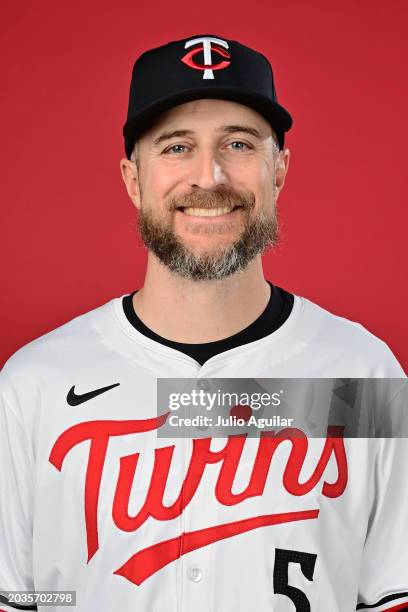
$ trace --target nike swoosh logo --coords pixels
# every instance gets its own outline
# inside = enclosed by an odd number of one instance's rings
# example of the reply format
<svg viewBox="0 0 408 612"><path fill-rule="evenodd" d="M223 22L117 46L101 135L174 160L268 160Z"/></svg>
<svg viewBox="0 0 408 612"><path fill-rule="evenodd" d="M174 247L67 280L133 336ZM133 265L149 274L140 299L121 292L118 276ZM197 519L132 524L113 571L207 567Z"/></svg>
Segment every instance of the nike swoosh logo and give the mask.
<svg viewBox="0 0 408 612"><path fill-rule="evenodd" d="M71 406L76 406L81 404L94 398L103 393L120 385L120 383L117 383L101 388L82 394L75 394L75 385L70 389L67 395L67 403Z"/></svg>

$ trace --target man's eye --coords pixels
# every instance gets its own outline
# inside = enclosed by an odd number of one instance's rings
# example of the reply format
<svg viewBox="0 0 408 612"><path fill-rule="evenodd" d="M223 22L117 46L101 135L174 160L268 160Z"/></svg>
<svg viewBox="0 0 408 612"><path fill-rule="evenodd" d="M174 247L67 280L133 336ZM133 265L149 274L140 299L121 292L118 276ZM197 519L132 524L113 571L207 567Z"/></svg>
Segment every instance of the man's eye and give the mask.
<svg viewBox="0 0 408 612"><path fill-rule="evenodd" d="M244 146L236 147L232 147L235 148L237 150L245 150L244 147L248 148L248 149L252 148L246 143L241 141L234 141L228 144L233 145L242 145Z"/></svg>
<svg viewBox="0 0 408 612"><path fill-rule="evenodd" d="M174 145L173 145L164 150L164 153L173 152L175 153L180 152L180 147L181 149L185 149L187 147L184 145L180 144L176 144ZM175 149L178 148L178 150ZM185 152L183 151L181 151L181 152Z"/></svg>

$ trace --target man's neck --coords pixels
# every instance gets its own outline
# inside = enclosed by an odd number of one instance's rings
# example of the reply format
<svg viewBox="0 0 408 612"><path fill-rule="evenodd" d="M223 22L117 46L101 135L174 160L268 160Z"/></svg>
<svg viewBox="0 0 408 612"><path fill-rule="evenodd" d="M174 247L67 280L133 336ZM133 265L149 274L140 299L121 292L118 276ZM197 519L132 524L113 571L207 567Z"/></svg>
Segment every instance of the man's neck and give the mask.
<svg viewBox="0 0 408 612"><path fill-rule="evenodd" d="M150 253L144 285L133 297L133 306L136 313L146 326L159 335L173 341L196 344L210 342L229 337L247 327L260 316L266 307L270 298L270 287L264 279L261 256L257 257L245 270L220 281L193 281L185 279L171 272Z"/></svg>

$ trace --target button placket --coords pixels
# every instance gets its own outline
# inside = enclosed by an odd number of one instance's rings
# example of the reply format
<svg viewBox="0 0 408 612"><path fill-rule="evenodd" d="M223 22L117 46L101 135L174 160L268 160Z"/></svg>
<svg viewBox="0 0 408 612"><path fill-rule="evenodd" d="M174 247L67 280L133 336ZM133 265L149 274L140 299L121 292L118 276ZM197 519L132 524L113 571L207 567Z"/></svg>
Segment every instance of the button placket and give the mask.
<svg viewBox="0 0 408 612"><path fill-rule="evenodd" d="M181 611L186 612L212 612L213 608L212 599L212 571L214 551L212 545L197 548L184 556L183 564L184 584ZM190 533L211 527L214 521L214 474L210 478L204 469L204 474L195 494L185 510L184 515L184 530ZM212 388L207 380L197 380L194 387L199 390L208 391Z"/></svg>

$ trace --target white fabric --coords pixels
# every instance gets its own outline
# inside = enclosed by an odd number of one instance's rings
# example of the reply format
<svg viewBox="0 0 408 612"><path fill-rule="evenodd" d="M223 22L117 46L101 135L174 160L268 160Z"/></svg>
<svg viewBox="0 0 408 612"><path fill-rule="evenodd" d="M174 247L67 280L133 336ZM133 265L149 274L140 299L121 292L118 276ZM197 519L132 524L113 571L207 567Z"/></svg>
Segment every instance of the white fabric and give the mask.
<svg viewBox="0 0 408 612"><path fill-rule="evenodd" d="M98 547L85 522L85 481L91 449L90 437L76 438L81 423L93 423L84 427L111 430L122 423L156 418L156 378L405 378L404 372L387 345L358 324L332 314L306 299L295 295L294 308L285 323L271 335L212 357L202 366L187 355L143 336L125 319L121 297L75 319L20 349L9 359L1 374L0 439L0 590L76 590L78 611L169 612L288 612L308 610L304 598L297 606L274 585L274 576L285 583L285 563L277 560L282 551L292 551L292 561L287 563L287 583L305 594L313 612L347 612L356 609L357 602L372 604L392 595L390 603L381 603L370 610L386 610L408 601L408 581L407 481L408 447L407 439L344 440L349 478L343 494L331 498L323 493L323 484L336 482L338 467L333 454L316 487L306 494L293 495L283 487L283 473L289 459L290 441L283 442L274 453L263 493L227 506L214 495L222 461L207 465L196 492L183 511L167 521L149 516L135 530L115 503L120 469L138 456L128 510L129 517L137 516L147 496L157 449L174 446L169 474L164 493L164 505L171 506L179 496L192 453L192 439L160 439L154 430L138 433L112 434L107 441L97 507ZM139 551L173 538L180 543L180 535L265 515L318 511L318 517L253 528L187 552L152 573L139 584L115 572ZM248 485L259 440L247 439L231 492L238 493ZM325 439L310 440L302 473L302 483L311 476L323 452ZM74 386L78 395L116 383L121 385L77 406L67 405L67 392ZM309 564L315 555L313 578L308 579L300 562ZM136 576L150 564L142 557L131 569ZM212 439L211 448L214 452L225 447L227 439ZM104 439L101 433L93 448L100 454ZM39 606L39 610L57 611L57 607ZM16 609L0 604L0 611ZM90 541L93 553L88 561ZM110 425L96 421L116 421Z"/></svg>

